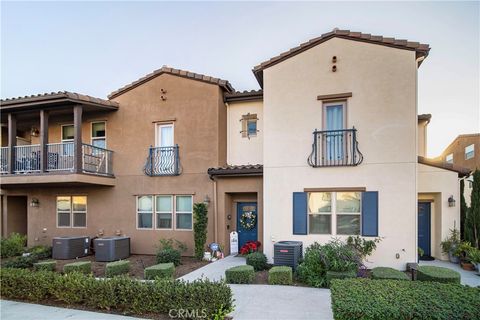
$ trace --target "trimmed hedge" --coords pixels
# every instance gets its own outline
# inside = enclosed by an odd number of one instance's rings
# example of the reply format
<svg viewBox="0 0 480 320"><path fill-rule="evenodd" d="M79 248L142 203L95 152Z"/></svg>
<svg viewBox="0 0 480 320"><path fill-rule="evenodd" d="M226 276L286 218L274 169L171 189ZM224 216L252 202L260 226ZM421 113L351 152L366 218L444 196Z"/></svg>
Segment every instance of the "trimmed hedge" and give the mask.
<svg viewBox="0 0 480 320"><path fill-rule="evenodd" d="M268 283L272 285L291 285L292 283L292 268L287 266L273 266L268 272Z"/></svg>
<svg viewBox="0 0 480 320"><path fill-rule="evenodd" d="M326 277L327 285L330 286L330 284L333 279L341 279L356 278L357 276L357 272L352 270L350 271L327 271L326 273Z"/></svg>
<svg viewBox="0 0 480 320"><path fill-rule="evenodd" d="M58 301L73 305L84 305L92 308L110 310L126 313L142 314L147 313L160 313L166 316L170 309L181 309L191 311L198 310L199 315L205 314L205 319L213 319L215 314L226 315L233 310L233 299L230 287L223 282L214 282L207 280L199 280L192 282L188 282L176 280L144 282L122 276L97 281L92 275L86 275L75 272L63 275L55 272L43 271L36 272L23 269L1 269L0 271L1 288L1 298L8 299L8 298L32 301Z"/></svg>
<svg viewBox="0 0 480 320"><path fill-rule="evenodd" d="M172 279L174 276L175 271L175 267L174 263L163 263L155 265L145 268L144 273L144 278L148 280L152 280L158 277L161 278L168 278Z"/></svg>
<svg viewBox="0 0 480 320"><path fill-rule="evenodd" d="M444 283L455 283L460 284L461 277L459 273L453 270L447 268L432 266L419 266L417 269L417 281L432 281Z"/></svg>
<svg viewBox="0 0 480 320"><path fill-rule="evenodd" d="M253 266L254 270L257 271L261 271L266 269L267 267L267 258L264 253L258 252L254 252L249 254L246 256L246 264L252 266Z"/></svg>
<svg viewBox="0 0 480 320"><path fill-rule="evenodd" d="M255 277L255 274L253 266L247 265L240 265L242 266L237 266L230 268L225 271L226 278L226 282L228 283L235 284L247 284L252 283Z"/></svg>
<svg viewBox="0 0 480 320"><path fill-rule="evenodd" d="M382 279L401 280L410 280L410 279L405 273L392 268L386 267L376 267L371 270L371 275L372 279Z"/></svg>
<svg viewBox="0 0 480 320"><path fill-rule="evenodd" d="M480 288L475 288L453 284L447 284L431 282L384 280L375 280L356 278L358 279L332 280L331 292L333 316L337 320L347 320L364 319L377 320L389 319L394 320L417 319L434 319L439 320L462 319L479 319L480 301Z"/></svg>
<svg viewBox="0 0 480 320"><path fill-rule="evenodd" d="M63 270L64 273L77 272L83 273L86 274L90 274L91 272L91 262L89 261L81 261L77 262L71 263L64 265Z"/></svg>
<svg viewBox="0 0 480 320"><path fill-rule="evenodd" d="M120 261L111 262L107 263L105 269L105 276L108 277L112 277L116 275L127 274L128 274L130 267L130 261L126 260L118 260Z"/></svg>
<svg viewBox="0 0 480 320"><path fill-rule="evenodd" d="M37 263L34 263L33 266L34 270L38 271L42 270L51 271L55 271L56 265L56 261L54 260L49 260L47 261L41 261Z"/></svg>

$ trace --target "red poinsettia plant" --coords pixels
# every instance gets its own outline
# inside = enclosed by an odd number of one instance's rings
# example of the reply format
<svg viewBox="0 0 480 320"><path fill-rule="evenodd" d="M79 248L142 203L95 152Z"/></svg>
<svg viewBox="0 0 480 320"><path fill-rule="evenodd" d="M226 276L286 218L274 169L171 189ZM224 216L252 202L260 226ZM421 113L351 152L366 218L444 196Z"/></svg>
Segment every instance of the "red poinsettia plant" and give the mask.
<svg viewBox="0 0 480 320"><path fill-rule="evenodd" d="M242 255L246 255L253 252L257 252L261 244L259 241L247 241L240 249L240 254Z"/></svg>

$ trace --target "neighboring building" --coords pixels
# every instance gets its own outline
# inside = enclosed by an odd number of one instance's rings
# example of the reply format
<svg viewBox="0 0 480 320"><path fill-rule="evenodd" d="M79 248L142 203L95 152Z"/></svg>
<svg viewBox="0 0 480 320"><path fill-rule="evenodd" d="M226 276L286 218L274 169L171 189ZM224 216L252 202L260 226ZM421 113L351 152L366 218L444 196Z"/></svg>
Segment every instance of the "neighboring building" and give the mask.
<svg viewBox="0 0 480 320"><path fill-rule="evenodd" d="M191 253L193 248L192 203L206 201L209 209L208 242L217 241L230 253L230 232L238 231L240 246L248 240L261 240L265 254L272 262L274 242L281 240L301 240L305 245L355 235L383 238L370 260L372 264L404 269L407 263L417 261L417 247L421 246L427 254L442 259L439 243L459 221L459 205L450 208L448 198L459 199L458 179L468 174L468 170L425 158L427 141L426 129L431 115L417 115L417 69L429 53L429 45L340 30L334 30L261 64L252 70L263 90L236 92L227 81L165 67L113 93L105 100L66 93L2 100L2 132L9 139L2 138L2 233L27 229L29 245L50 243L52 236L76 234L101 235L125 234L131 236L133 253L153 253L159 238L175 238L187 243ZM251 228L245 226L249 216L256 220Z"/></svg>

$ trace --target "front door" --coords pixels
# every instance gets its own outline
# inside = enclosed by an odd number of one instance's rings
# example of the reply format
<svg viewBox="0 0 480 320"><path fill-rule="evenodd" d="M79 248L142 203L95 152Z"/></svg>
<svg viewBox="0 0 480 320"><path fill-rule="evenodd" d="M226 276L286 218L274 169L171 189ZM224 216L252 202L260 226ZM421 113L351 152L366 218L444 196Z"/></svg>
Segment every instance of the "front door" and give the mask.
<svg viewBox="0 0 480 320"><path fill-rule="evenodd" d="M239 249L248 241L257 241L257 227L258 223L257 206L257 202L241 202L237 204L237 221L238 239Z"/></svg>
<svg viewBox="0 0 480 320"><path fill-rule="evenodd" d="M424 252L424 256L431 256L431 203L427 202L419 202L418 205L418 245Z"/></svg>

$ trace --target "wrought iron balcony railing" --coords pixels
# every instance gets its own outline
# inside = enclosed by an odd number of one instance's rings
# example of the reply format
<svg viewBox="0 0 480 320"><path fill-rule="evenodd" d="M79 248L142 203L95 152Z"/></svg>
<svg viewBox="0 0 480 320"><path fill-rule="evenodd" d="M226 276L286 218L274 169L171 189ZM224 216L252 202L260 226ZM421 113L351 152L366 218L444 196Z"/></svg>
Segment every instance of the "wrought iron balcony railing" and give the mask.
<svg viewBox="0 0 480 320"><path fill-rule="evenodd" d="M113 151L86 144L82 144L82 172L100 175L113 176ZM47 154L45 172L74 172L75 161L74 142L65 142L63 143L52 143L44 145ZM42 151L40 145L23 145L13 147L13 174L37 174L41 172L41 157ZM6 174L10 173L8 166L9 147L2 147L0 150L0 174Z"/></svg>
<svg viewBox="0 0 480 320"><path fill-rule="evenodd" d="M356 135L357 130L355 128L351 129L319 131L315 130L313 133L314 139L312 146L312 152L308 158L308 164L313 167L324 167L347 166L358 166L363 160L363 155L359 150Z"/></svg>
<svg viewBox="0 0 480 320"><path fill-rule="evenodd" d="M144 169L145 174L151 176L175 176L180 174L179 151L178 145L168 147L149 147L149 154Z"/></svg>

